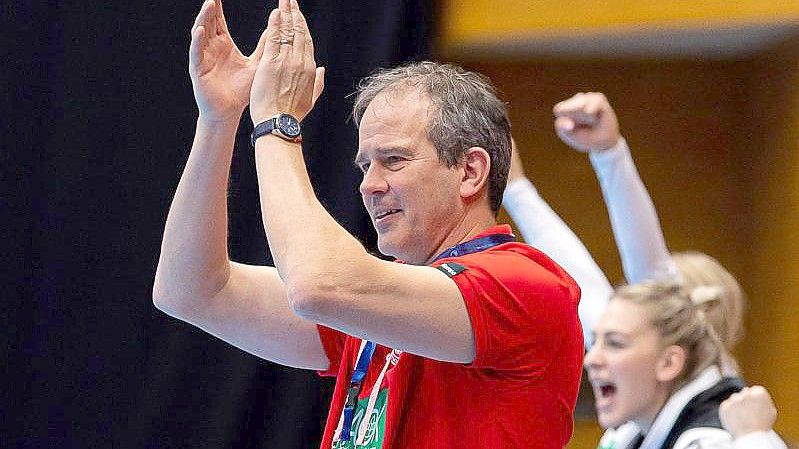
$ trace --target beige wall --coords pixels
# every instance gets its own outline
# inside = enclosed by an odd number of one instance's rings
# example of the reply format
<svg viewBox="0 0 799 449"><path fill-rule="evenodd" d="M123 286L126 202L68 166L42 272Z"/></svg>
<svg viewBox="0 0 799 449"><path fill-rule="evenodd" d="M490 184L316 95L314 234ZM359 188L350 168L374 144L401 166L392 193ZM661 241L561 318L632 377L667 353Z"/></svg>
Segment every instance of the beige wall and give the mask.
<svg viewBox="0 0 799 449"><path fill-rule="evenodd" d="M552 129L551 105L578 91L604 91L614 105L640 171L658 209L671 250L697 249L717 257L740 281L751 297L747 327L748 335L737 351L747 381L764 384L771 390L781 411L777 429L790 439L799 442L799 367L795 358L799 348L799 327L792 322L794 304L799 303L799 88L799 39L745 61L711 62L697 61L562 61L456 61L491 77L509 103L513 128L528 174L540 191L583 240L613 283L622 279L620 264L598 185L586 156L572 151L558 141ZM594 423L578 423L571 448L595 447L600 430Z"/></svg>

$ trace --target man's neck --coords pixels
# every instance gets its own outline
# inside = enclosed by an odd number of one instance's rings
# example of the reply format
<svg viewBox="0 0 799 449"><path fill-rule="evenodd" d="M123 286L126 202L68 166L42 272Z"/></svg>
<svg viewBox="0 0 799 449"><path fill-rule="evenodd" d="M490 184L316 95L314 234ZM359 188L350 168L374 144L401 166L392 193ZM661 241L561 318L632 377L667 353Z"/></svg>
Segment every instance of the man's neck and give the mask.
<svg viewBox="0 0 799 449"><path fill-rule="evenodd" d="M479 217L472 217L469 221L467 216L457 224L448 235L435 249L424 264L429 264L438 255L444 251L456 245L470 240L490 227L497 224L496 220L493 213Z"/></svg>

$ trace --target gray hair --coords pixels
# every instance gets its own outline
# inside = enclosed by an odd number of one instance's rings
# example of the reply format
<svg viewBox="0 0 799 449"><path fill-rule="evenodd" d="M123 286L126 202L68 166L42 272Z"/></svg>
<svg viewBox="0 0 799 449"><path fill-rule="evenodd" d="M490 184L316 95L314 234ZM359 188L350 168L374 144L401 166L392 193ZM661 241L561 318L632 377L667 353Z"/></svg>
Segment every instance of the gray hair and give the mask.
<svg viewBox="0 0 799 449"><path fill-rule="evenodd" d="M368 106L380 93L394 89L409 88L416 89L427 96L433 109L427 127L427 137L437 149L439 161L451 167L461 163L466 151L472 147L480 147L486 150L490 157L490 168L488 182L488 195L492 212L498 213L507 181L511 154L510 125L505 104L498 98L497 91L486 77L453 65L424 61L411 63L390 69L382 69L363 79L358 86L352 114L355 123L358 127Z"/></svg>

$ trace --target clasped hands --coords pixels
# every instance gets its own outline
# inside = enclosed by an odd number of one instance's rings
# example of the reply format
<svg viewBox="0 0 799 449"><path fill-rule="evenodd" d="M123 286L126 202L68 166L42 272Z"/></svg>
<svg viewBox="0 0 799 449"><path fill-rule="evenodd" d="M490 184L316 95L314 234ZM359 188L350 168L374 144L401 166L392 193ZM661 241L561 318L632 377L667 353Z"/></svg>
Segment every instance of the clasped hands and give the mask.
<svg viewBox="0 0 799 449"><path fill-rule="evenodd" d="M201 7L191 31L191 42L189 52L189 70L201 120L213 122L238 122L245 107L249 104L252 121L255 125L279 113L289 113L301 121L309 112L324 89L324 67L316 67L313 42L306 21L295 0L279 0L278 8L271 11L266 28L252 54L244 57L230 35L220 0L207 0Z"/></svg>

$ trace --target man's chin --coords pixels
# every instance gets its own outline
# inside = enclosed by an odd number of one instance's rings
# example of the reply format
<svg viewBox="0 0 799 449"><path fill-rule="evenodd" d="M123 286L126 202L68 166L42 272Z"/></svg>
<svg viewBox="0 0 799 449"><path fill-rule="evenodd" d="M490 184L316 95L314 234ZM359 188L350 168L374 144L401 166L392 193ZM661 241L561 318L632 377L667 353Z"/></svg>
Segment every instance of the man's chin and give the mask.
<svg viewBox="0 0 799 449"><path fill-rule="evenodd" d="M378 233L377 242L377 246L379 251L384 255L394 257L398 259L402 259L398 254L396 246L392 244L391 239L385 236Z"/></svg>
<svg viewBox="0 0 799 449"><path fill-rule="evenodd" d="M383 254L411 264L416 263L414 256L407 252L408 246L407 244L404 245L396 239L383 234L384 235L378 234L377 245L379 251Z"/></svg>

